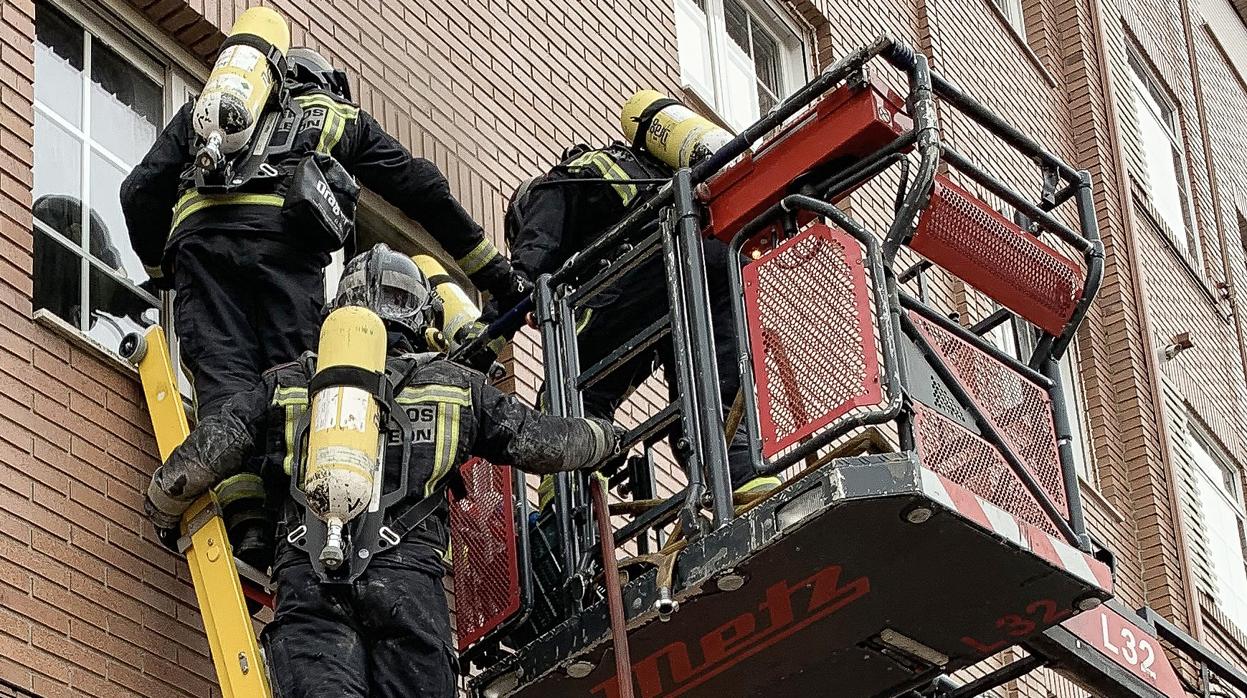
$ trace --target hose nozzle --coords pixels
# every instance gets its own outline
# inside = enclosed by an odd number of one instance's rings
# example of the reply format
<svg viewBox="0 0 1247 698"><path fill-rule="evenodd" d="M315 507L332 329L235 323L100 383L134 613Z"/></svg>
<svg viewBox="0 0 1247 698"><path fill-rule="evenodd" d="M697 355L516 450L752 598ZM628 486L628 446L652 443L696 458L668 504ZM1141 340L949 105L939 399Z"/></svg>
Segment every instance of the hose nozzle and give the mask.
<svg viewBox="0 0 1247 698"><path fill-rule="evenodd" d="M327 528L326 543L320 554L319 559L323 566L328 569L336 569L342 565L345 556L343 546L343 540L342 533L344 524L341 519L334 517L327 520Z"/></svg>

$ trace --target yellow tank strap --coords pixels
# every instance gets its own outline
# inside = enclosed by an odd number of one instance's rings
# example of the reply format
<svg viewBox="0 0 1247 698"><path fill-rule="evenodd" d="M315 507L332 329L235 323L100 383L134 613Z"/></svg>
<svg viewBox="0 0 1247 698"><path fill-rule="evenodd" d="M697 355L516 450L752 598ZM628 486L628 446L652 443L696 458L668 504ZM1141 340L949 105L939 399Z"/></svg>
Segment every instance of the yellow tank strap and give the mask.
<svg viewBox="0 0 1247 698"><path fill-rule="evenodd" d="M222 480L214 489L219 503L223 507L244 499L264 499L266 494L262 478L258 475L250 473L241 473Z"/></svg>
<svg viewBox="0 0 1247 698"><path fill-rule="evenodd" d="M464 273L470 276L479 271L497 256L499 252L490 239L485 238L464 256L456 259L456 264L462 269Z"/></svg>
<svg viewBox="0 0 1247 698"><path fill-rule="evenodd" d="M266 194L233 194L211 195L200 194L197 190L192 189L184 193L173 209L173 218L171 230L175 229L190 216L206 208L222 205L260 205L281 207L284 203L284 198L278 195Z"/></svg>
<svg viewBox="0 0 1247 698"><path fill-rule="evenodd" d="M614 159L602 151L589 151L574 160L568 165L574 167L590 167L598 171L602 178L610 180L626 180L631 179ZM637 185L622 183L611 185L626 206L630 204L637 194Z"/></svg>

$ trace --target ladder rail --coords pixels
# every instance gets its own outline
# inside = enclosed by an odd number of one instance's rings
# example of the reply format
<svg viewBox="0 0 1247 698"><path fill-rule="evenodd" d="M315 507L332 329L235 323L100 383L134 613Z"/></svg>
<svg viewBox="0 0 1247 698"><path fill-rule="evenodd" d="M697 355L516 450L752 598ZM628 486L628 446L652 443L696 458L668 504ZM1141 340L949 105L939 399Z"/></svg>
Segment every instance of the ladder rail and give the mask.
<svg viewBox="0 0 1247 698"><path fill-rule="evenodd" d="M221 691L224 698L271 698L272 694L264 661L254 629L218 502L210 491L198 499L183 516L179 546L185 553ZM189 434L189 426L175 378L168 344L161 326L152 326L142 336L130 335L123 344L122 354L138 368L162 463Z"/></svg>

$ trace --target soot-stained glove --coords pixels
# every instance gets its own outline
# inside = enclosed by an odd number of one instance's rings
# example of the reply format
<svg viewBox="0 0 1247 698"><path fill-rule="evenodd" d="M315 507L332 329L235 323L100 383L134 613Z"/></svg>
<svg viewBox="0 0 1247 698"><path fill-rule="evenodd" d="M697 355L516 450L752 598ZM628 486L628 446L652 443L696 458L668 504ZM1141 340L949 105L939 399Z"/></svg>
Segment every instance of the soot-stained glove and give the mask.
<svg viewBox="0 0 1247 698"><path fill-rule="evenodd" d="M593 433L593 453L584 463L581 468L597 469L620 454L627 430L617 424L603 419L589 418L585 420Z"/></svg>

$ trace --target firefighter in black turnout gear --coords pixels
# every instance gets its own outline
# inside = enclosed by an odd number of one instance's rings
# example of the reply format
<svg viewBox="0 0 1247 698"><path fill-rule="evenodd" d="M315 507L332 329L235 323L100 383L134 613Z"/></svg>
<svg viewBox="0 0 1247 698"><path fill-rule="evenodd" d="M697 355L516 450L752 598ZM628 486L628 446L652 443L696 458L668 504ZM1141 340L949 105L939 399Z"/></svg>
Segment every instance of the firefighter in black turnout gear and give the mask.
<svg viewBox="0 0 1247 698"><path fill-rule="evenodd" d="M564 152L562 162L544 175L523 183L513 197L505 217L507 239L514 268L531 280L557 270L569 257L585 248L622 219L657 189L657 184L631 183L627 180L667 179L673 176L672 169L641 148L618 142L598 150L579 145ZM661 259L656 257L626 275L593 298L577 320L580 365L590 367L668 312L665 274ZM739 384L737 361L738 351L728 294L728 247L713 238L704 242L704 246L721 396L725 411L735 402ZM673 349L669 336L652 352L645 352L583 391L585 414L610 420L625 398L653 373L656 364L664 368L673 400L676 391ZM742 422L728 449L732 486L742 492L776 485L776 478L754 478ZM547 501L553 487L543 481L542 502ZM658 220L654 220L651 233L657 230Z"/></svg>
<svg viewBox="0 0 1247 698"><path fill-rule="evenodd" d="M369 556L369 563L352 583L325 583L323 570L288 537L306 519L290 490L290 473L296 448L290 436L309 405L308 382L315 372L316 356L309 352L298 360L266 371L260 381L230 399L214 416L203 419L152 478L145 508L157 528L176 527L183 512L203 490L238 471L253 448L266 452L266 477L271 501L280 502L282 520L273 578L278 592L275 617L262 636L277 695L286 698L315 696L448 698L455 695L456 672L442 575L448 540L447 488L456 480L458 467L472 455L539 473L591 468L617 453L622 431L605 420L560 418L534 411L489 385L482 374L446 360L443 354L423 353L430 328L437 326L437 298L417 266L408 258L380 245L348 263L333 306L361 305L383 319L388 335L387 374L393 394L391 407L411 416L413 428L405 432L410 457L403 461L403 444L390 432L385 455L382 498L396 487L405 468L408 495L384 513L389 527L401 540Z"/></svg>
<svg viewBox="0 0 1247 698"><path fill-rule="evenodd" d="M121 186L121 199L132 245L154 279L175 291L174 320L183 363L193 381L198 419L214 416L232 394L248 389L265 369L293 359L313 347L324 303L323 272L333 251L351 245L358 180L424 226L454 257L476 284L509 303L521 298L525 288L504 258L450 192L446 178L431 161L414 157L367 113L352 103L347 77L310 48L292 48L287 54L288 76L276 108L282 109L261 161L239 186L205 187L193 163L200 144L191 123L192 103L180 110ZM263 569L272 534L251 503L261 490L255 477L244 474L219 490L237 556ZM318 198L331 207L337 227L316 216L308 202Z"/></svg>

